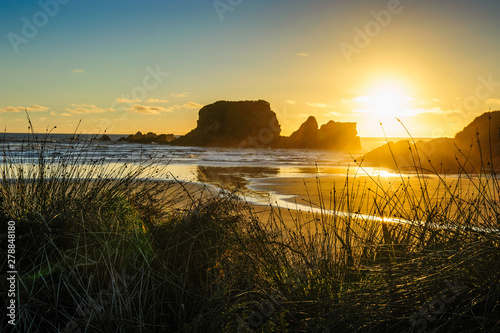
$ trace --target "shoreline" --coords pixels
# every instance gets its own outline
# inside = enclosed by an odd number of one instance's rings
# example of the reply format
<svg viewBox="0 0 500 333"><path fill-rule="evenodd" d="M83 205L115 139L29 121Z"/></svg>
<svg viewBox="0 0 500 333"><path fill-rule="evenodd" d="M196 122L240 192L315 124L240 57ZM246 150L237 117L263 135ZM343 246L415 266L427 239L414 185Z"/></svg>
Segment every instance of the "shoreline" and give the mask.
<svg viewBox="0 0 500 333"><path fill-rule="evenodd" d="M272 206L276 208L316 214L327 214L342 217L381 223L390 223L427 226L448 230L454 230L468 228L476 232L498 233L500 230L479 225L460 226L438 223L432 221L426 222L422 218L410 219L405 217L412 208L410 204L404 202L403 196L415 196L423 200L427 200L429 207L439 206L451 189L458 188L464 191L464 197L470 197L473 193L477 179L467 179L458 175L409 175L401 176L392 174L376 178L371 178L367 174L363 175L358 174L347 179L346 176L332 175L301 177L281 177L252 179L247 187L251 194L244 199L253 206ZM373 202L377 199L381 201L387 201L388 209L379 209ZM384 195L393 195L393 202L382 197ZM458 215L460 207L451 207ZM426 193L433 193L432 197L426 197ZM393 208L401 203L397 211ZM350 203L346 197L352 197ZM424 218L431 215L422 214ZM400 209L407 208L406 212Z"/></svg>
<svg viewBox="0 0 500 333"><path fill-rule="evenodd" d="M323 214L361 221L374 222L378 224L387 223L420 226L427 226L446 230L469 229L476 232L498 233L500 230L478 223L474 225L460 226L438 223L432 220L425 222L430 215L421 213L423 218L407 218L413 207L407 203L399 205L398 201L404 196L422 199L429 193L433 195L427 198L428 207L439 206L449 188L459 188L469 200L474 191L475 181L481 181L486 177L468 178L464 175L398 174L392 171L370 168L336 167L334 173L312 173L310 169L303 173L287 174L283 177L278 174L266 174L255 178L250 175L235 174L231 177L217 173L212 173L217 177L207 177L205 182L200 179L194 181L174 179L169 181L182 183L187 187L192 186L196 192L218 196L227 194L234 195L237 200L248 203L253 209L262 213L268 218L271 209L290 211L291 215L286 224L292 223L295 217L303 213L313 219L315 214ZM386 199L388 206L381 210L372 203L376 198L380 199L384 196L395 196L393 201ZM241 169L240 168L221 168L220 170L227 174ZM235 189L234 194L229 188ZM350 202L346 197L352 197Z"/></svg>

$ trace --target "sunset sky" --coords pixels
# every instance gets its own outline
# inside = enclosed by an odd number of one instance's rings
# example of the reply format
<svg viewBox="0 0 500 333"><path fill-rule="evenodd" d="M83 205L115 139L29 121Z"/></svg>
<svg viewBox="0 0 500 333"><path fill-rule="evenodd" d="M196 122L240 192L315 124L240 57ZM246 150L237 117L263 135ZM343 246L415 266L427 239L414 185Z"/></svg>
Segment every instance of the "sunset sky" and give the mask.
<svg viewBox="0 0 500 333"><path fill-rule="evenodd" d="M404 136L404 130L394 118L398 116L415 137L452 136L475 117L489 109L500 110L500 1L462 0L342 1L320 0L199 0L181 1L159 0L54 0L26 1L2 0L0 14L0 123L7 132L24 132L28 126L23 108L27 108L38 132L57 125L57 133L73 132L81 118L80 131L88 133L102 132L128 134L136 131L183 134L195 127L199 107L220 100L268 100L277 115L287 136L312 114L321 125L329 120L358 122L359 136L381 136L380 119L388 136Z"/></svg>

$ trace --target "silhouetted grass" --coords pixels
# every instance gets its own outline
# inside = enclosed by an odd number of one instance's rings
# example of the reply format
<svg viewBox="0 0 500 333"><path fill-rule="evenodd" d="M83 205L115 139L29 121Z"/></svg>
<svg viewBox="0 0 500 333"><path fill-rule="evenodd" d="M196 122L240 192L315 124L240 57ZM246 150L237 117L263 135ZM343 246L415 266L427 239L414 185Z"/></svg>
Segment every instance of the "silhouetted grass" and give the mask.
<svg viewBox="0 0 500 333"><path fill-rule="evenodd" d="M131 164L122 163L110 164L92 155L96 141L76 141L63 153L49 157L50 141L36 138L32 132L26 146L25 160L12 155L5 143L2 168L0 214L4 223L11 219L16 221L17 268L19 275L17 331L26 332L232 332L239 331L284 332L492 332L500 330L500 234L499 183L495 174L463 174L452 177L436 174L434 180L418 172L411 176L419 185L402 176L399 183L388 187L379 178L363 184L353 177L332 188L330 197L324 197L323 185L318 177L316 188L323 214L291 211L270 206L268 214L260 214L244 202L235 200L232 192L215 193L206 189L187 189L188 184L155 180L167 175L153 158ZM368 215L384 218L395 216L409 223L374 222ZM8 331L7 318L2 317L2 331ZM3 269L2 290L7 287Z"/></svg>

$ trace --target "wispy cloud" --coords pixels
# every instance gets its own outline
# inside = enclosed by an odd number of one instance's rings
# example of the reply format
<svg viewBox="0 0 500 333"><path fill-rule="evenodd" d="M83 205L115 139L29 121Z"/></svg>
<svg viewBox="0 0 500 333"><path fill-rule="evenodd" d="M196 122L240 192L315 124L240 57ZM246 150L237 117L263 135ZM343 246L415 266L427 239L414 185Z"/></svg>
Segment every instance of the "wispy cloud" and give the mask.
<svg viewBox="0 0 500 333"><path fill-rule="evenodd" d="M296 56L301 57L307 57L311 55L307 53L306 53L297 53Z"/></svg>
<svg viewBox="0 0 500 333"><path fill-rule="evenodd" d="M25 110L25 107L21 107L5 106L7 107L0 108L0 111L3 112L20 112Z"/></svg>
<svg viewBox="0 0 500 333"><path fill-rule="evenodd" d="M439 114L446 114L459 112L461 111L450 109L444 109L440 107L435 107L431 108L427 108L429 109L421 108L407 109L411 112L412 112L417 115L420 114L428 113Z"/></svg>
<svg viewBox="0 0 500 333"><path fill-rule="evenodd" d="M68 113L59 113L59 114L53 111L51 111L50 114L52 116L73 116L72 114Z"/></svg>
<svg viewBox="0 0 500 333"><path fill-rule="evenodd" d="M118 98L117 97L116 102L125 104L129 104L142 102L142 100L138 99L130 99L122 98Z"/></svg>
<svg viewBox="0 0 500 333"><path fill-rule="evenodd" d="M500 105L500 99L496 99L492 98L490 100L489 98L486 102L487 105Z"/></svg>
<svg viewBox="0 0 500 333"><path fill-rule="evenodd" d="M306 119L310 117L312 115L310 114L303 113L299 114L291 115L292 118L301 118Z"/></svg>
<svg viewBox="0 0 500 333"><path fill-rule="evenodd" d="M203 105L193 102L190 102L186 103L180 106L180 107L190 109L198 109L202 107L203 107Z"/></svg>
<svg viewBox="0 0 500 333"><path fill-rule="evenodd" d="M115 110L111 108L100 108L94 105L82 104L71 104L71 108L65 108L65 112L66 111L72 114L93 114L97 113L114 112Z"/></svg>
<svg viewBox="0 0 500 333"><path fill-rule="evenodd" d="M86 73L85 70L81 69L74 69L70 72L75 73Z"/></svg>
<svg viewBox="0 0 500 333"><path fill-rule="evenodd" d="M1 108L0 107L0 112L23 112L26 110L29 112L44 112L49 110L51 108L38 105L32 105L27 107L21 106L13 107L15 106L8 106Z"/></svg>
<svg viewBox="0 0 500 333"><path fill-rule="evenodd" d="M345 101L356 105L354 112L357 113L368 113L392 115L398 117L412 117L424 114L446 114L456 112L456 110L446 109L439 106L433 106L441 100L435 99L420 101L415 101L414 98L407 96L394 96L389 99L385 96L381 97L375 96L359 96ZM412 107L413 102L424 107Z"/></svg>
<svg viewBox="0 0 500 333"><path fill-rule="evenodd" d="M360 96L356 97L351 100L346 100L346 102L348 102L352 101L358 103L370 103L373 99L371 97L367 96Z"/></svg>
<svg viewBox="0 0 500 333"><path fill-rule="evenodd" d="M286 100L286 103L291 105L295 105L298 103L296 101L292 100Z"/></svg>
<svg viewBox="0 0 500 333"><path fill-rule="evenodd" d="M395 116L400 117L412 117L423 114L446 114L458 112L457 110L451 110L445 109L438 107L431 108L406 108L401 110L395 113ZM354 109L353 112L358 113L378 113L377 109L370 108L362 109Z"/></svg>
<svg viewBox="0 0 500 333"><path fill-rule="evenodd" d="M332 108L336 107L334 105L330 105L322 103L307 103L305 104L311 107L322 108Z"/></svg>
<svg viewBox="0 0 500 333"><path fill-rule="evenodd" d="M184 104L179 104L167 107L163 107L150 105L146 105L136 104L131 106L128 110L129 112L143 114L154 115L158 115L162 113L168 112L172 112L179 109L198 109L202 107L202 105L194 102L189 102Z"/></svg>
<svg viewBox="0 0 500 333"><path fill-rule="evenodd" d="M181 93L171 93L171 96L176 97L185 97L190 93L188 92L183 92Z"/></svg>
<svg viewBox="0 0 500 333"><path fill-rule="evenodd" d="M77 107L92 108L96 108L96 106L95 105L83 104L71 104L71 107L75 107L79 108Z"/></svg>
<svg viewBox="0 0 500 333"><path fill-rule="evenodd" d="M337 112L333 111L328 113L322 114L327 117L332 116L336 116L338 117L343 115Z"/></svg>
<svg viewBox="0 0 500 333"><path fill-rule="evenodd" d="M129 108L129 112L142 114L157 115L161 114L161 112L171 112L174 111L170 108L165 108L157 106L148 106L136 104Z"/></svg>
<svg viewBox="0 0 500 333"><path fill-rule="evenodd" d="M351 102L368 104L372 103L376 103L380 101L380 97L366 96L358 96L350 100L342 100L346 103ZM395 95L392 99L395 101L406 101L404 102L412 101L415 99L414 98L407 96L403 96L399 97Z"/></svg>
<svg viewBox="0 0 500 333"><path fill-rule="evenodd" d="M145 103L169 103L169 101L164 99L155 99L151 98L146 100L145 99Z"/></svg>
<svg viewBox="0 0 500 333"><path fill-rule="evenodd" d="M28 111L35 112L44 112L49 110L51 108L38 105L32 105L28 107Z"/></svg>

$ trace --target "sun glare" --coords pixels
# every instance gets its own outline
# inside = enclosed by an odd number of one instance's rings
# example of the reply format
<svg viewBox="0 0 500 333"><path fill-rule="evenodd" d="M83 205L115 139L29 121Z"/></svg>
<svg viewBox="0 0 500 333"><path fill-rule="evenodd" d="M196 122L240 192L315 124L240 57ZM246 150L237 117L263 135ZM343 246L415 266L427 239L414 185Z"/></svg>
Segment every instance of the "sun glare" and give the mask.
<svg viewBox="0 0 500 333"><path fill-rule="evenodd" d="M378 116L382 118L393 117L397 117L403 113L408 106L408 103L411 99L402 86L394 82L381 82L371 89L369 93L369 106L372 110Z"/></svg>
<svg viewBox="0 0 500 333"><path fill-rule="evenodd" d="M395 137L403 136L407 134L397 119L404 121L409 117L415 116L415 100L410 96L410 92L415 93L414 89L407 89L410 87L404 79L371 80L362 90L364 94L353 99L356 108L354 111L362 116L359 122L360 132L367 136L374 136L383 135L379 131L378 126L372 126L376 122L383 124L384 135Z"/></svg>

